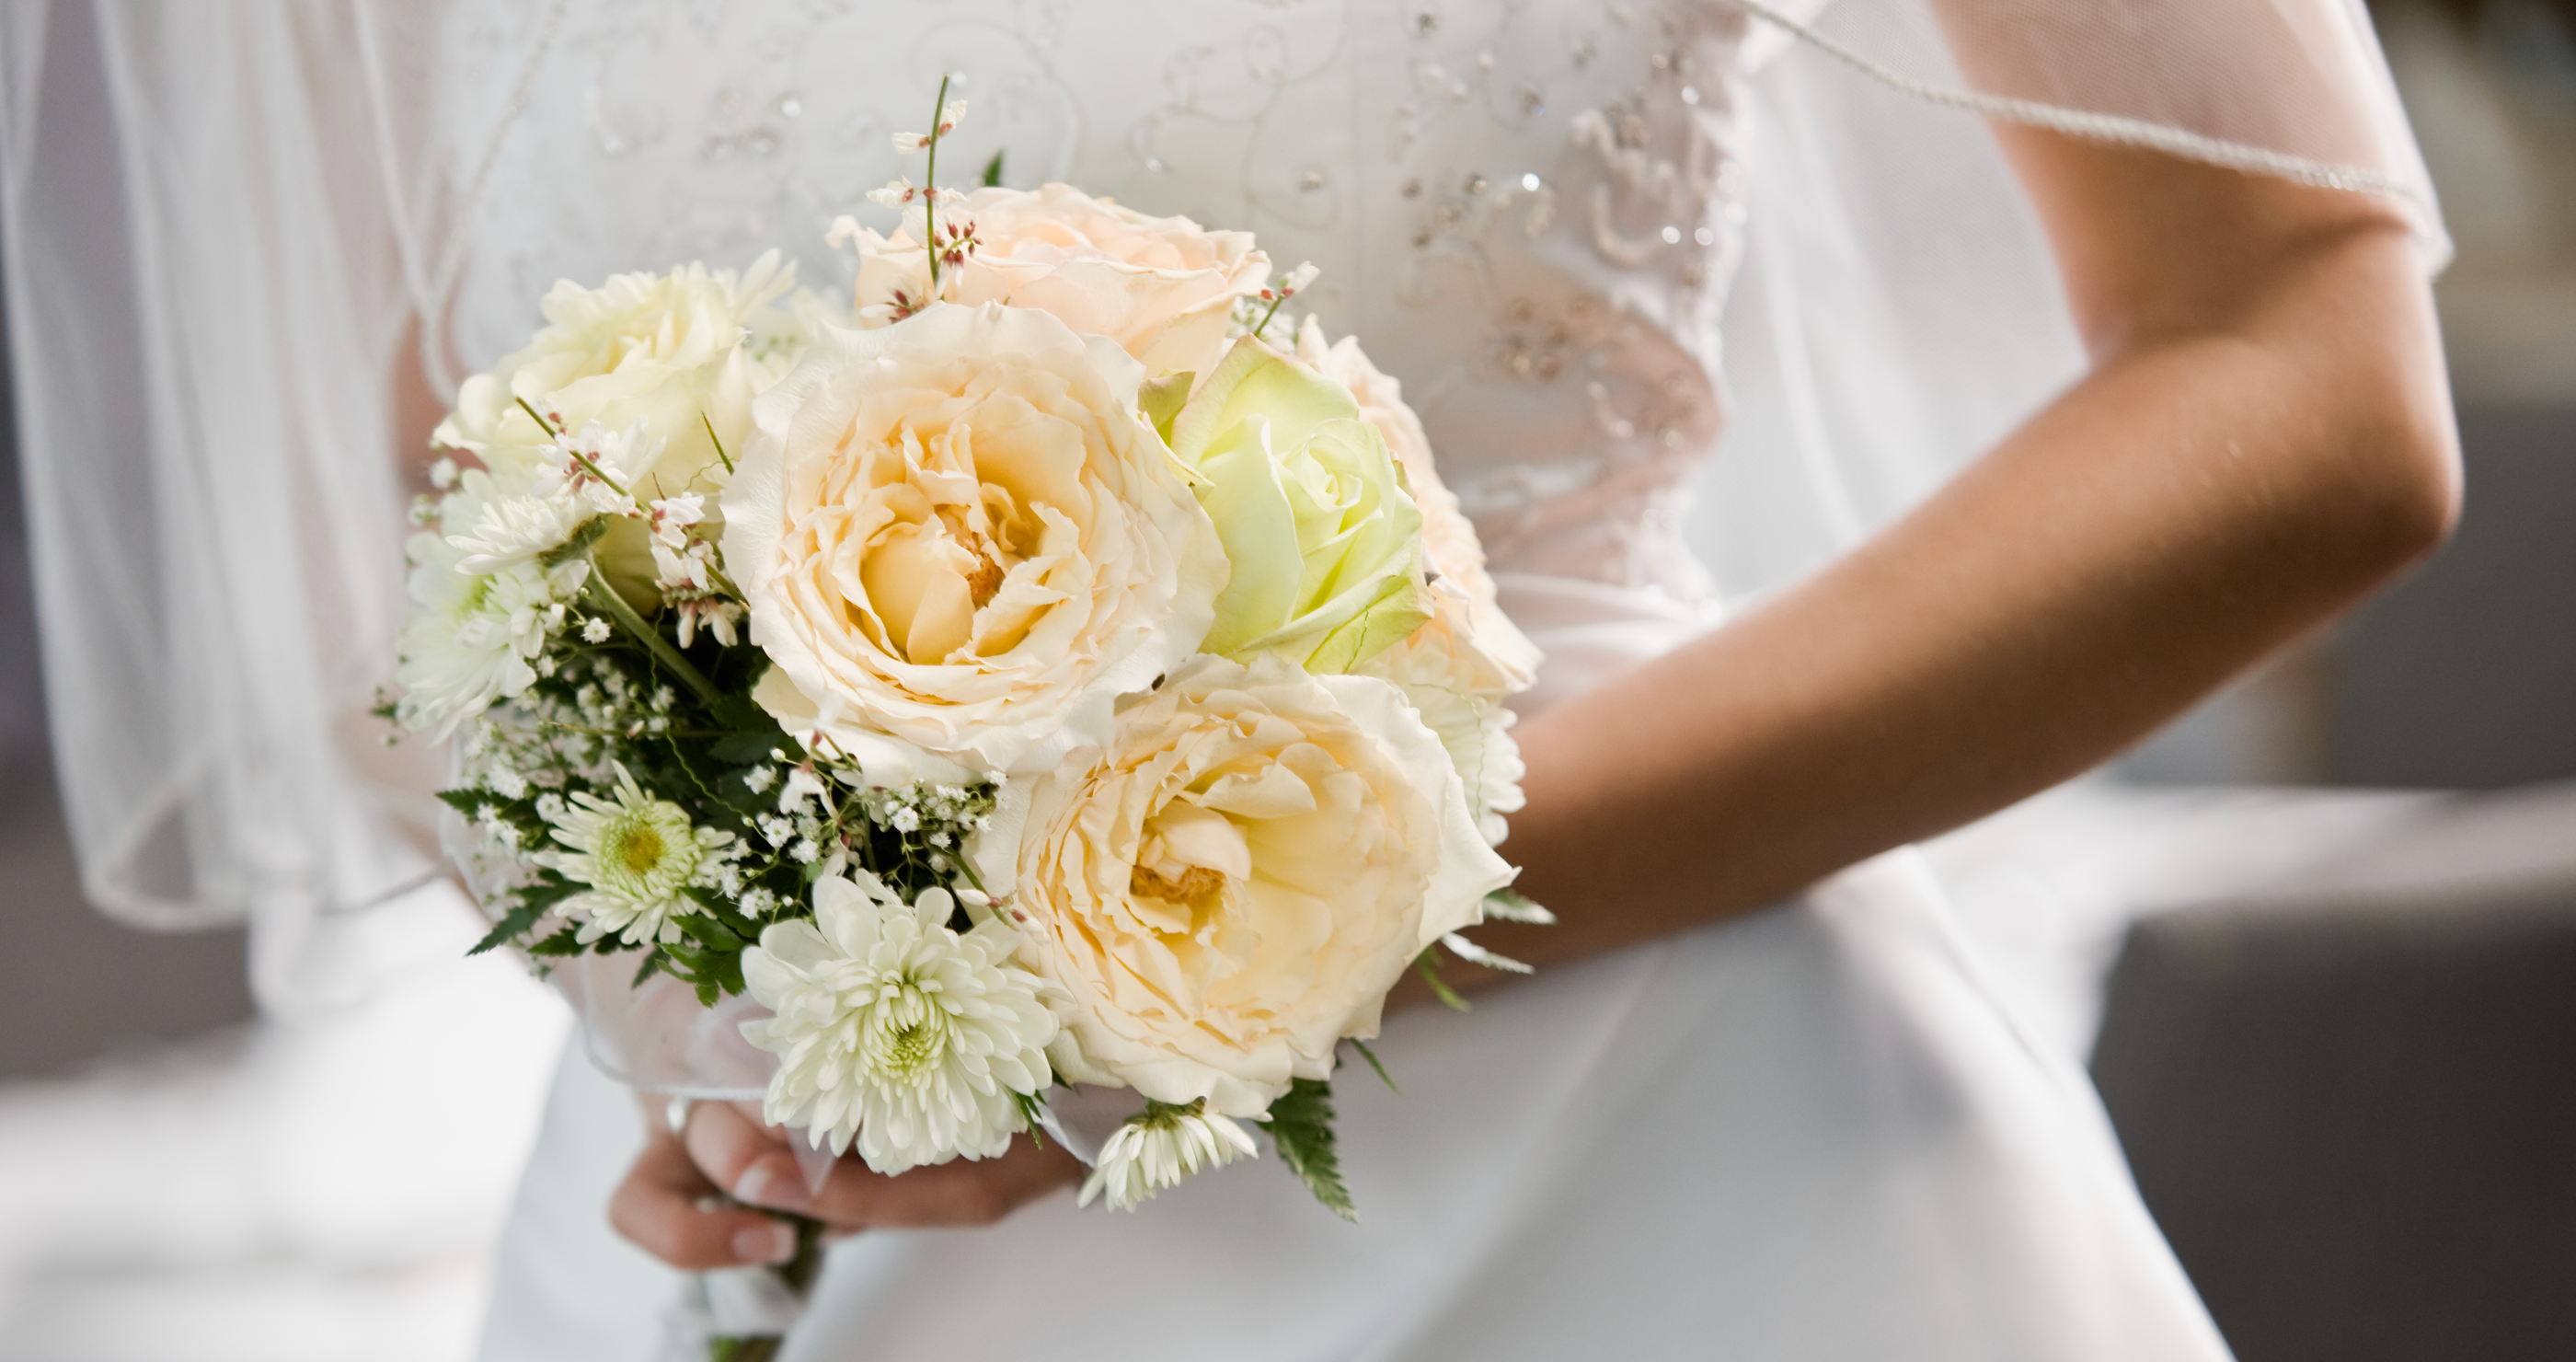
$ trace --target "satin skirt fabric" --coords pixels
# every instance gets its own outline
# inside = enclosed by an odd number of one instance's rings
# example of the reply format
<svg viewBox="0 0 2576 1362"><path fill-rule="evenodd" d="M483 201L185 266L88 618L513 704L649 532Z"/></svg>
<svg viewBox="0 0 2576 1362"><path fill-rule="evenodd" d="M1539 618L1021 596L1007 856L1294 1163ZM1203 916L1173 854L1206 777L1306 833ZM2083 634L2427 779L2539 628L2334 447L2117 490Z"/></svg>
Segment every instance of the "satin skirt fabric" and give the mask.
<svg viewBox="0 0 2576 1362"><path fill-rule="evenodd" d="M2084 1076L2026 1045L1980 980L1917 853L1902 850L1844 873L1797 902L1480 993L1472 1015L1419 1007L1390 1018L1378 1049L1402 1094L1356 1065L1338 1075L1343 1160L1363 1223L1335 1220L1269 1157L1200 1177L1129 1214L1076 1210L1069 1195L1052 1196L985 1230L865 1233L835 1250L787 1362L859 1358L1110 1358L1173 1350L1254 1362L1527 1358L1908 1359L1930 1362L2225 1358L2225 1348L2144 1209ZM484 1360L653 1357L680 1280L608 1234L601 1209L639 1137L635 1103L575 1055L569 1057L505 1247Z"/></svg>

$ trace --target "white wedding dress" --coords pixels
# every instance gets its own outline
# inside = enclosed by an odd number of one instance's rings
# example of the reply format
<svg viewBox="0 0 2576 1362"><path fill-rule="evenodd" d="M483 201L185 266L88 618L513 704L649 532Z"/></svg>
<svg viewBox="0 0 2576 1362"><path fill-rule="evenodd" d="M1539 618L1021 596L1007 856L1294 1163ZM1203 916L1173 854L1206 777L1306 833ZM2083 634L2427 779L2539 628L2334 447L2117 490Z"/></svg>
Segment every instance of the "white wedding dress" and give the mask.
<svg viewBox="0 0 2576 1362"><path fill-rule="evenodd" d="M1721 624L1720 593L1774 583L1849 545L2081 370L2032 222L1975 122L1943 101L2316 183L2402 192L2423 178L2351 0L1942 0L2007 16L2012 52L1970 53L1980 96L1878 90L1735 0L356 0L343 7L100 4L143 272L55 286L61 271L13 271L14 302L80 343L112 292L139 318L151 428L120 434L121 402L28 385L42 507L61 524L108 524L146 488L168 526L150 582L80 566L116 535L58 537L47 638L71 803L94 898L167 923L253 915L272 1004L304 976L359 989L331 911L421 884L429 865L368 819L381 790L349 739L399 613L390 471L346 456L396 423L378 377L415 321L419 361L443 388L525 341L548 283L787 247L819 288L847 278L823 230L899 169L887 136L925 121L939 71L964 71L972 110L942 168L952 184L1000 154L1006 183L1063 179L1146 210L1256 231L1278 265L1320 264L1312 307L1399 378L1490 554L1505 606L1549 655L1529 711ZM836 1249L787 1357L1095 1358L1174 1349L1229 1359L1664 1357L2002 1360L2223 1358L2225 1348L2140 1203L2084 1074L2059 1048L2027 1044L1957 935L1923 859L1900 850L1763 912L1486 991L1470 1016L1418 1008L1389 1019L1378 1051L1403 1094L1347 1069L1335 1088L1358 1227L1330 1217L1270 1158L1198 1178L1127 1216L1047 1199L984 1231L868 1232ZM641 1138L635 1101L575 1049L564 1062L503 1252L482 1355L488 1362L655 1357L684 1280L610 1234L603 1207ZM175 809L191 883L160 890L141 874ZM0 23L13 73L41 50L42 5ZM1909 0L1843 0L1902 29L1931 32ZM13 230L59 205L6 183ZM172 624L107 627L147 598Z"/></svg>
<svg viewBox="0 0 2576 1362"><path fill-rule="evenodd" d="M968 176L999 151L1009 183L1064 179L1146 210L1257 230L1275 262L1322 265L1313 306L1401 378L1492 558L1506 606L1550 656L1526 709L1554 703L1717 622L1717 594L1684 540L1686 499L1729 417L1717 319L1743 251L1751 164L1768 150L1746 104L1751 67L1781 46L1743 11L1714 3L1262 3L1179 0L1099 6L990 3L572 11L494 166L457 300L467 363L517 344L544 283L696 257L729 261L783 238L817 281L843 278L814 229L896 171L885 137L927 117L930 72L963 70L972 111L943 167ZM1403 1094L1347 1069L1335 1089L1358 1227L1335 1220L1269 1160L1199 1178L1127 1216L1053 1196L986 1230L868 1233L836 1249L787 1357L1094 1358L1176 1350L1232 1359L1678 1357L1956 1360L2224 1357L2225 1348L2142 1206L2083 1073L2025 1043L1980 980L1919 857L1900 851L1844 873L1793 903L1482 993L1471 1016L1420 1008L1389 1019L1378 1051ZM650 1357L682 1282L609 1234L601 1208L639 1140L635 1103L578 1054L567 1059L501 1262L485 1360ZM476 68L501 108L520 69L497 56ZM492 30L493 53L529 51L524 30Z"/></svg>

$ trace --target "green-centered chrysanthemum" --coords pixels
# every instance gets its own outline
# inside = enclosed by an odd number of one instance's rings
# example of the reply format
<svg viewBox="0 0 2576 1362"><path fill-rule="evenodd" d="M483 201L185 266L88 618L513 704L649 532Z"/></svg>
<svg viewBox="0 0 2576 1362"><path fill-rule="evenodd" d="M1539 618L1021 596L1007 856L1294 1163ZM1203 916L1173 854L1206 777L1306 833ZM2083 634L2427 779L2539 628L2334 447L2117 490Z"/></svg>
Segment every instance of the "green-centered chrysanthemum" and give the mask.
<svg viewBox="0 0 2576 1362"><path fill-rule="evenodd" d="M1054 1077L1044 1048L1058 1030L1035 976L1010 961L1015 933L998 915L962 935L947 926L956 902L946 889L929 888L908 905L865 870L824 878L813 886L814 920L772 924L742 959L747 991L776 1016L743 1025L746 1039L781 1058L768 1090L765 1115L772 1124L807 1127L814 1143L844 1154L853 1144L870 1168L889 1175L955 1158L997 1157L1025 1124L1024 1101L1045 1090Z"/></svg>
<svg viewBox="0 0 2576 1362"><path fill-rule="evenodd" d="M578 938L586 943L614 933L628 945L680 939L674 918L694 910L688 894L733 840L731 833L695 826L682 806L646 795L623 765L616 765L616 797L611 801L586 793L574 793L553 821L553 839L571 850L539 853L534 860L590 888L565 901L562 912L585 921Z"/></svg>

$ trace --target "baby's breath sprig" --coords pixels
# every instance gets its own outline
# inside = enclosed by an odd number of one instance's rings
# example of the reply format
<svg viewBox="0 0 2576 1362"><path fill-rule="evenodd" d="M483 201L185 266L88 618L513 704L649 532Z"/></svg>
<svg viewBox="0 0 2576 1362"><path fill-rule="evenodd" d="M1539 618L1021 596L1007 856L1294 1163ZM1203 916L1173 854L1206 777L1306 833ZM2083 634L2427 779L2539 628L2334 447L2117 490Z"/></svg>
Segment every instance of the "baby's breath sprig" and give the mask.
<svg viewBox="0 0 2576 1362"><path fill-rule="evenodd" d="M943 75L935 99L932 129L928 134L900 132L893 135L893 148L899 156L926 150L925 183L918 191L901 180L870 195L878 201L900 203L916 196L923 202L925 251L928 257L929 287L925 301L939 297L939 277L943 256L950 265L959 265L975 246L972 223L943 241L937 210L943 197L935 178L940 141L958 125L966 110L965 100L948 101L947 94L955 75Z"/></svg>
<svg viewBox="0 0 2576 1362"><path fill-rule="evenodd" d="M1285 302L1303 292L1321 272L1312 262L1303 262L1275 287L1265 287L1258 296L1270 304L1250 330L1256 339L1264 339L1267 327Z"/></svg>
<svg viewBox="0 0 2576 1362"><path fill-rule="evenodd" d="M629 501L635 501L632 493L581 452L560 428L560 419L551 421L523 397L513 397L518 406L537 422L542 431L556 441L567 457L591 477Z"/></svg>

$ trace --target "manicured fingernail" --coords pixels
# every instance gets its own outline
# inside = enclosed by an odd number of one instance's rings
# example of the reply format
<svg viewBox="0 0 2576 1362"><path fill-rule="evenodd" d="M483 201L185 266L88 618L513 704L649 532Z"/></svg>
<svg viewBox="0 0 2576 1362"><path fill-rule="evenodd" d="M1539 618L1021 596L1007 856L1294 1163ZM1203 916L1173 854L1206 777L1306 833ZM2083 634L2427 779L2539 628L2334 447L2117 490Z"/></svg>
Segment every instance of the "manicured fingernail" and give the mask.
<svg viewBox="0 0 2576 1362"><path fill-rule="evenodd" d="M734 1236L733 1245L736 1258L744 1263L779 1264L793 1258L796 1247L794 1230L782 1223L772 1222L764 1225L743 1228Z"/></svg>
<svg viewBox="0 0 2576 1362"><path fill-rule="evenodd" d="M812 1199L800 1180L791 1176L782 1176L769 1163L754 1163L737 1182L732 1194L737 1201L779 1210L802 1211Z"/></svg>

